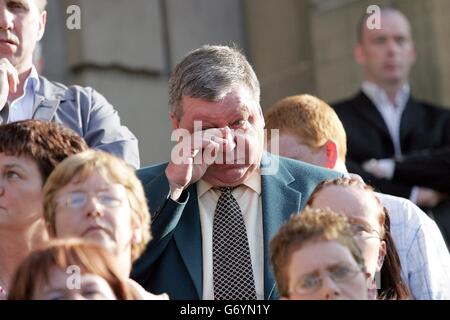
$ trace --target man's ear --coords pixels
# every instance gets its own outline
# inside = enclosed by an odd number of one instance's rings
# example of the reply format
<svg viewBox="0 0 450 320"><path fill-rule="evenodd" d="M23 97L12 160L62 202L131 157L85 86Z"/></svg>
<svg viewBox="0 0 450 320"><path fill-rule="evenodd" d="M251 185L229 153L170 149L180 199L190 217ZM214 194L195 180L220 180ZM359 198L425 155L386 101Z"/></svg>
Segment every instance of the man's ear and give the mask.
<svg viewBox="0 0 450 320"><path fill-rule="evenodd" d="M332 140L328 140L322 148L324 152L326 158L325 163L325 167L329 169L331 169L335 168L337 160L338 160L338 152L336 143Z"/></svg>
<svg viewBox="0 0 450 320"><path fill-rule="evenodd" d="M413 46L411 56L412 54L411 60L412 58L412 64L416 64L415 63L417 59L417 48L415 43L413 43L412 46Z"/></svg>
<svg viewBox="0 0 450 320"><path fill-rule="evenodd" d="M169 112L169 116L172 126L172 127L174 130L179 128L179 122L178 118L175 114L174 112Z"/></svg>
<svg viewBox="0 0 450 320"><path fill-rule="evenodd" d="M364 51L361 44L359 43L357 43L353 48L353 53L355 61L360 65L364 65L366 60L365 57Z"/></svg>
<svg viewBox="0 0 450 320"><path fill-rule="evenodd" d="M37 41L40 41L42 38L45 32L46 25L47 19L47 11L44 11L40 13L39 27Z"/></svg>

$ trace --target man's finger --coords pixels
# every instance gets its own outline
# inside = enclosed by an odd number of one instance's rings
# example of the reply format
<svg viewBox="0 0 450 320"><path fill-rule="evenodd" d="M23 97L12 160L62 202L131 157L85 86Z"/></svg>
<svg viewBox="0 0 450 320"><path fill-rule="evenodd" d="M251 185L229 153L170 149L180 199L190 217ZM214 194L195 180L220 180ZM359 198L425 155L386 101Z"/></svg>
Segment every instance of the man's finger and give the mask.
<svg viewBox="0 0 450 320"><path fill-rule="evenodd" d="M209 141L211 142L204 148L203 155L203 163L209 166L213 164L217 158L219 154L220 146L219 144L213 141Z"/></svg>
<svg viewBox="0 0 450 320"><path fill-rule="evenodd" d="M0 63L0 69L2 69L7 74L7 78L9 87L9 91L14 93L17 92L18 87L19 83L19 76L17 71L15 67L6 59L2 59Z"/></svg>

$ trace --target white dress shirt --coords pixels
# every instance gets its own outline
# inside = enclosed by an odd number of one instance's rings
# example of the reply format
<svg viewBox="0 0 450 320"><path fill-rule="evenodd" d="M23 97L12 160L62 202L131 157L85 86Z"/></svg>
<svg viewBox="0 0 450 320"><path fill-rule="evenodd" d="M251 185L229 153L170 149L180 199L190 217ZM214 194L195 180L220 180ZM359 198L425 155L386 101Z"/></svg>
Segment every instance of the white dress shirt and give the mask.
<svg viewBox="0 0 450 320"><path fill-rule="evenodd" d="M400 127L402 115L410 96L410 88L408 84L405 84L395 97L395 103L393 104L389 99L386 92L381 88L375 84L365 80L362 85L362 90L374 104L384 120L393 143L396 156L400 156L402 153L400 141Z"/></svg>
<svg viewBox="0 0 450 320"><path fill-rule="evenodd" d="M435 222L430 218L419 208L410 201L403 198L377 193L377 195L390 214L390 220L391 234L395 244L401 263L402 277L411 290L415 299L422 300L446 300L450 299L450 256L444 240L440 231Z"/></svg>
<svg viewBox="0 0 450 320"><path fill-rule="evenodd" d="M391 138L391 140L394 146L395 156L401 156L402 154L400 139L400 133L401 119L410 95L410 86L406 83L397 94L395 98L395 103L393 104L389 99L385 90L373 83L365 80L362 85L362 90L373 103L381 115L385 123ZM416 204L419 190L418 187L413 187L409 199ZM395 166L394 161L392 160L390 165Z"/></svg>
<svg viewBox="0 0 450 320"><path fill-rule="evenodd" d="M22 96L9 103L9 116L8 123L25 120L32 119L34 111L35 93L39 87L39 79L38 74L36 69L33 65L30 74L27 78L24 83L24 90Z"/></svg>
<svg viewBox="0 0 450 320"><path fill-rule="evenodd" d="M256 171L244 184L233 190L232 194L236 199L242 211L244 222L246 226L255 285L257 299L260 300L264 299L264 246L262 216L261 187L261 177L259 171ZM197 183L197 191L202 233L203 276L203 300L214 300L213 272L212 241L213 222L216 205L220 195L220 191L216 191L212 185L202 180Z"/></svg>

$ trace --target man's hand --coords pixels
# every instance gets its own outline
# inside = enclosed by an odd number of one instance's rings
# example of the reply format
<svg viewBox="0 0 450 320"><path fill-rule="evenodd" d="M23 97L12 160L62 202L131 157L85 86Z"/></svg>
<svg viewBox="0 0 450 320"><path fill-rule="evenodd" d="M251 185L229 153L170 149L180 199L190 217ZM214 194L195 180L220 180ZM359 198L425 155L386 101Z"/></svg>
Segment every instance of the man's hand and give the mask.
<svg viewBox="0 0 450 320"><path fill-rule="evenodd" d="M448 197L447 195L434 190L422 187L418 187L418 190L416 203L417 205L422 207L433 208Z"/></svg>
<svg viewBox="0 0 450 320"><path fill-rule="evenodd" d="M8 59L2 58L0 61L0 110L3 108L7 101L10 93L14 93L17 91L19 83L19 76L17 71L13 65L12 65Z"/></svg>
<svg viewBox="0 0 450 320"><path fill-rule="evenodd" d="M212 165L225 148L229 148L232 143L230 128L224 128L222 129L211 129L203 131L197 131L188 136L184 136L172 150L171 159L165 171L171 190L171 198L176 201L179 199L183 191L190 185L201 179L210 165Z"/></svg>
<svg viewBox="0 0 450 320"><path fill-rule="evenodd" d="M378 160L374 159L370 159L372 160L367 161L362 164L363 169L369 173L380 179L392 179L395 169L395 161L392 159L382 159Z"/></svg>

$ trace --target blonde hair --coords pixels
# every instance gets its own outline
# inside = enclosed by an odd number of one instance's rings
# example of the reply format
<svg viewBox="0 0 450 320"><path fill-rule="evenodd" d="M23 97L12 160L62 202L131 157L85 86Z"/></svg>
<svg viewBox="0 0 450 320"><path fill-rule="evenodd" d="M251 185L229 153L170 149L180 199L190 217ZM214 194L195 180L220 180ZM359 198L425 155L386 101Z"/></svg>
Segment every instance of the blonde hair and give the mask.
<svg viewBox="0 0 450 320"><path fill-rule="evenodd" d="M71 182L73 178L77 176L78 182L86 180L93 172L97 172L107 181L114 184L119 184L124 186L127 192L129 204L132 210L131 221L132 228L140 227L141 231L140 241L137 243L132 242L131 247L131 258L133 262L142 254L147 244L151 240L150 227L150 215L144 191L141 183L135 174L134 170L122 160L105 152L91 150L72 156L68 158L58 165L49 177L43 189L44 197L44 217L51 235L56 235L55 217L57 204L56 197L59 190Z"/></svg>
<svg viewBox="0 0 450 320"><path fill-rule="evenodd" d="M338 144L339 159L345 162L347 150L347 140L345 130L335 111L326 103L316 97L309 95L296 95L281 100L274 104L265 115L265 121L269 140L270 138L270 129L280 129L280 134L285 133L294 135L311 148L316 149L320 148L329 140L333 140Z"/></svg>
<svg viewBox="0 0 450 320"><path fill-rule="evenodd" d="M365 266L363 257L360 249L357 244L350 226L346 217L328 209L313 209L307 206L301 214L294 214L279 230L270 243L270 257L280 295L285 297L289 296L289 276L287 270L291 260L292 254L303 247L308 243L319 241L335 241L348 248L356 262L365 273Z"/></svg>

